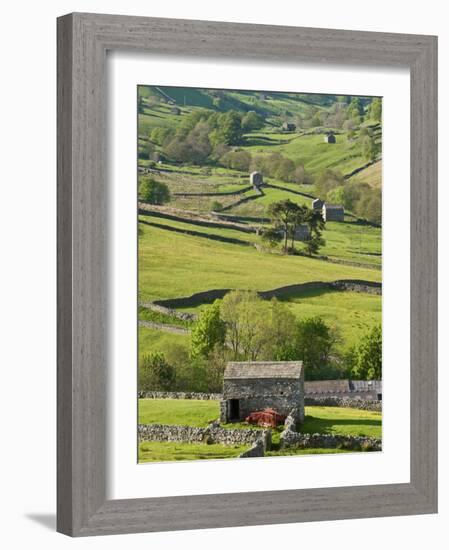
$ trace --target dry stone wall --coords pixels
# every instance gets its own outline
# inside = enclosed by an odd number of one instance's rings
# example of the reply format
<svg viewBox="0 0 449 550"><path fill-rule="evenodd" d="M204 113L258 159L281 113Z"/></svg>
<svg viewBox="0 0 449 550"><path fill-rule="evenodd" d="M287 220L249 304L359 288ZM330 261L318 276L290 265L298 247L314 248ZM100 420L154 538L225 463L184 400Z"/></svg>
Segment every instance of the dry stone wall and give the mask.
<svg viewBox="0 0 449 550"><path fill-rule="evenodd" d="M305 398L305 406L319 406L340 407L355 408L361 410L382 412L382 402L377 400L356 399L348 397L310 397L306 395Z"/></svg>
<svg viewBox="0 0 449 550"><path fill-rule="evenodd" d="M289 429L285 429L280 436L281 442L281 448L338 448L350 450L381 451L382 447L381 440L369 437L349 436L326 434L309 434L296 432Z"/></svg>
<svg viewBox="0 0 449 550"><path fill-rule="evenodd" d="M214 423L205 428L177 425L147 424L139 424L138 429L139 441L177 442L190 443L205 443L210 444L217 443L230 446L235 445L254 445L261 440L265 450L271 446L271 430L243 429L231 429L223 428L218 424Z"/></svg>
<svg viewBox="0 0 449 550"><path fill-rule="evenodd" d="M259 291L258 294L261 298L270 299L274 297L278 298L295 293L299 293L311 290L336 290L361 292L379 295L382 295L382 284L378 282L359 280L339 280L330 282L315 281L290 285L266 291ZM207 303L211 303L217 299L221 299L233 289L212 289L193 294L190 296L155 301L154 304L170 308L179 308L194 307L201 304Z"/></svg>
<svg viewBox="0 0 449 550"><path fill-rule="evenodd" d="M152 391L141 391L137 393L139 398L154 399L181 399L204 400L222 400L222 394L209 393L187 392L174 392Z"/></svg>

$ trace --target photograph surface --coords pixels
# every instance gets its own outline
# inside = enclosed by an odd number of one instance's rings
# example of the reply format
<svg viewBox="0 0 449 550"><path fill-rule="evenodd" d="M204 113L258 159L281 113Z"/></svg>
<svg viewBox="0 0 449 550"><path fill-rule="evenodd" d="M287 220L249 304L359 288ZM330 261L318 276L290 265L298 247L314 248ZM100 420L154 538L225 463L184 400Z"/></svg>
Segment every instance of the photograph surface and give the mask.
<svg viewBox="0 0 449 550"><path fill-rule="evenodd" d="M381 451L382 440L382 97L207 89L141 85L137 87L136 112L138 124L137 146L138 308L138 455L140 463L170 461Z"/></svg>

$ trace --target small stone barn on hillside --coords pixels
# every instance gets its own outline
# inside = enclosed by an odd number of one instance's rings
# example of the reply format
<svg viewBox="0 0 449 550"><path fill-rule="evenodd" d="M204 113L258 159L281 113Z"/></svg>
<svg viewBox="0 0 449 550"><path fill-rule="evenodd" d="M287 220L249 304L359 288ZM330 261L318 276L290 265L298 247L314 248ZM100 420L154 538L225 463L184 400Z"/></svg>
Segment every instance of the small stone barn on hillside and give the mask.
<svg viewBox="0 0 449 550"><path fill-rule="evenodd" d="M282 125L282 130L285 131L295 131L296 129L296 125L292 123L284 122Z"/></svg>
<svg viewBox="0 0 449 550"><path fill-rule="evenodd" d="M328 204L324 203L322 211L324 221L344 221L344 207L341 205Z"/></svg>
<svg viewBox="0 0 449 550"><path fill-rule="evenodd" d="M315 210L321 210L325 202L318 198L317 198L312 201L312 208Z"/></svg>
<svg viewBox="0 0 449 550"><path fill-rule="evenodd" d="M250 174L250 183L253 187L257 188L261 186L263 183L263 177L262 173L255 171Z"/></svg>
<svg viewBox="0 0 449 550"><path fill-rule="evenodd" d="M326 134L324 140L327 143L331 144L335 144L336 142L336 137L334 133L333 132L329 132L331 133Z"/></svg>
<svg viewBox="0 0 449 550"><path fill-rule="evenodd" d="M304 418L304 371L302 361L282 361L278 362L229 362L225 368L223 386L223 398L220 405L220 418L221 422L243 421L250 413L263 410L270 407L282 415L288 415L294 408L297 421L302 422Z"/></svg>

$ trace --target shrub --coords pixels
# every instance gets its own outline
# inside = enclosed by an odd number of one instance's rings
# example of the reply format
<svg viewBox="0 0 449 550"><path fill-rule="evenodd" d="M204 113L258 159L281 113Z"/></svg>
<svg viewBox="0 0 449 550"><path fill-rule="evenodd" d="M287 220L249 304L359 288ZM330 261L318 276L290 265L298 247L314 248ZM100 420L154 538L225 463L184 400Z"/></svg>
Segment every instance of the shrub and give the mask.
<svg viewBox="0 0 449 550"><path fill-rule="evenodd" d="M174 387L176 375L175 368L168 363L162 353L153 353L155 354L146 355L141 358L139 366L139 389L142 391L172 391Z"/></svg>
<svg viewBox="0 0 449 550"><path fill-rule="evenodd" d="M162 205L170 201L170 194L168 186L165 184L148 177L144 177L141 181L139 188L139 195L141 200L153 204L158 205Z"/></svg>

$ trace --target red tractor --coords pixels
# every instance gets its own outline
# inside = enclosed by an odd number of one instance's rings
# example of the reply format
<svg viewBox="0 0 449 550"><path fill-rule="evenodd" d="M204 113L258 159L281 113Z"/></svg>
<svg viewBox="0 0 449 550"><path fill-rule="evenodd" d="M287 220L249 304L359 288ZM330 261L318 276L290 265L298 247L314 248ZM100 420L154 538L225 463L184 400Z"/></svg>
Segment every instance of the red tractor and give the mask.
<svg viewBox="0 0 449 550"><path fill-rule="evenodd" d="M250 424L251 424L263 427L267 427L276 428L280 424L284 423L286 416L282 415L273 409L268 408L261 411L253 412L244 420Z"/></svg>

